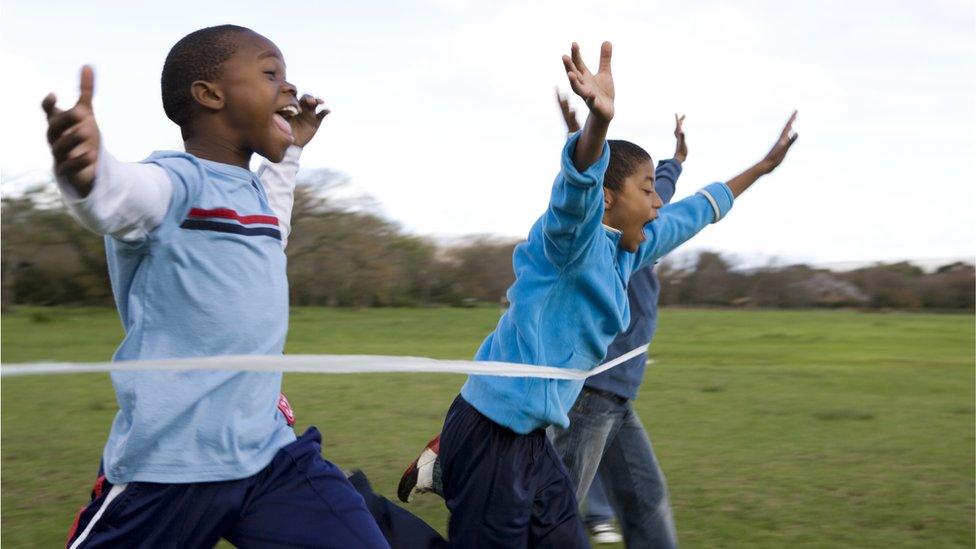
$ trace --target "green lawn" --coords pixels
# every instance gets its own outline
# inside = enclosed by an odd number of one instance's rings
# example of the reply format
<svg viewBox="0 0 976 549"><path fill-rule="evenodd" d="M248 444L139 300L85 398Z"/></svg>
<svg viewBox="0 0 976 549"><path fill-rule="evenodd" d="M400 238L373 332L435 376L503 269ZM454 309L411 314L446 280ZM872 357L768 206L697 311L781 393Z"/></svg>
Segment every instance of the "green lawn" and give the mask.
<svg viewBox="0 0 976 549"><path fill-rule="evenodd" d="M663 310L646 383L636 404L668 477L680 540L685 547L891 547L974 547L974 370L976 343L974 315L871 314L845 311L799 311ZM107 374L4 379L2 385L2 544L4 548L61 545L74 514L87 498L116 403ZM299 428L314 424L324 433L324 455L346 469L363 468L379 490L392 499L398 474L438 429L463 377L455 375L296 375L286 375L284 389L296 410ZM293 309L288 353L396 354L468 359L500 314L493 308L462 309L335 310ZM122 332L114 311L106 309L21 309L2 317L2 362L7 363L44 360L107 361ZM431 496L408 507L442 530L447 517L441 501Z"/></svg>

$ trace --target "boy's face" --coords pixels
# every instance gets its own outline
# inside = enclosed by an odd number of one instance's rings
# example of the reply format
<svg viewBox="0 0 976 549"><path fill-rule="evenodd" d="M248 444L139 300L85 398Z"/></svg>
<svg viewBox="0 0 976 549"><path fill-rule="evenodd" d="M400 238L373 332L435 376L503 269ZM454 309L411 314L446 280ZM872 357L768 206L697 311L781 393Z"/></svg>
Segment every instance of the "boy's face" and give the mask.
<svg viewBox="0 0 976 549"><path fill-rule="evenodd" d="M223 63L218 83L225 96L223 113L226 122L238 141L236 145L256 153L274 162L281 161L286 150L294 141L288 119L300 112L296 88L286 81L284 60L280 50L269 40L253 32L243 32L237 37L238 47L234 55Z"/></svg>
<svg viewBox="0 0 976 549"><path fill-rule="evenodd" d="M645 239L644 225L657 218L659 209L664 205L654 186L654 169L652 161L644 161L635 172L626 178L618 190L604 189L605 207L603 223L622 232L619 246L629 252L635 252Z"/></svg>

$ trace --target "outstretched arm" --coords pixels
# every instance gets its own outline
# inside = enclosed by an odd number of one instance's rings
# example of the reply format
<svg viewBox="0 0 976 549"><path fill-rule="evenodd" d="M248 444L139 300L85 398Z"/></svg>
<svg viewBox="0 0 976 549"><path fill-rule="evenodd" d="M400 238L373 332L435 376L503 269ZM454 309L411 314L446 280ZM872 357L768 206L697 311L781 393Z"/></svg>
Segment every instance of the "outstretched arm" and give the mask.
<svg viewBox="0 0 976 549"><path fill-rule="evenodd" d="M692 196L662 208L657 219L645 227L646 240L635 255L635 268L662 257L672 250L691 238L707 225L719 221L731 209L734 199L760 177L773 171L782 161L797 137L792 131L792 124L798 114L794 111L781 133L779 138L764 159L726 183L714 183L705 187Z"/></svg>
<svg viewBox="0 0 976 549"><path fill-rule="evenodd" d="M574 42L571 49L571 56L563 56L563 62L571 87L575 93L584 99L589 110L588 116L575 149L573 160L577 170L583 172L601 157L606 139L607 132L614 113L614 100L615 94L611 68L612 47L609 41L602 44L598 71L595 75L589 71L582 59L578 44Z"/></svg>
<svg viewBox="0 0 976 549"><path fill-rule="evenodd" d="M92 104L94 89L94 71L89 65L82 66L80 81L80 95L75 105L66 111L57 106L57 97L52 93L48 94L41 103L47 117L48 125L47 137L54 160L54 171L56 176L61 177L82 197L87 196L95 178L95 168L99 157L101 141L100 132L93 113Z"/></svg>
<svg viewBox="0 0 976 549"><path fill-rule="evenodd" d="M792 125L797 116L797 111L794 111L784 127L776 143L763 159L726 183L734 196L737 197L761 177L770 173L778 167L785 158L786 154L798 138L798 134L792 131Z"/></svg>
<svg viewBox="0 0 976 549"><path fill-rule="evenodd" d="M125 241L140 240L161 223L172 195L171 184L167 175L160 166L119 162L105 150L93 112L94 73L91 67L86 65L81 70L79 99L73 107L67 110L58 109L55 94L50 94L41 102L49 124L47 138L53 155L55 176L68 211L85 227L100 234L110 235Z"/></svg>

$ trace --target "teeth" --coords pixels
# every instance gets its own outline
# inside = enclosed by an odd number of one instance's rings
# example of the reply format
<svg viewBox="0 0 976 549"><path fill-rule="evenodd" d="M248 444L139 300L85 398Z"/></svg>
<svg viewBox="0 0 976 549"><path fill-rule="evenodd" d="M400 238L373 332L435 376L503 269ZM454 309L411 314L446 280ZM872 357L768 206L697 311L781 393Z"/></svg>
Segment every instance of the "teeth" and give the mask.
<svg viewBox="0 0 976 549"><path fill-rule="evenodd" d="M292 105L288 105L278 110L277 112L282 115L287 117L291 117L298 116L299 112L298 108Z"/></svg>

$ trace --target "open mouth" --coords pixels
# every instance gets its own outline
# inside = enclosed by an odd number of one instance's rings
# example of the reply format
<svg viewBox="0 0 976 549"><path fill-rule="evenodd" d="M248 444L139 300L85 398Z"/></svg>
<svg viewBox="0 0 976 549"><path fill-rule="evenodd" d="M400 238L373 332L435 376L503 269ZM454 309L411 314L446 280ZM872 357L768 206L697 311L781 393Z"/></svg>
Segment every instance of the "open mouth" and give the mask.
<svg viewBox="0 0 976 549"><path fill-rule="evenodd" d="M288 120L300 114L297 106L293 105L287 105L277 110L273 116L273 120L277 128L284 133L290 138L293 139L293 135L291 126Z"/></svg>
<svg viewBox="0 0 976 549"><path fill-rule="evenodd" d="M276 112L287 119L299 115L299 110L297 106L290 104L283 107Z"/></svg>

